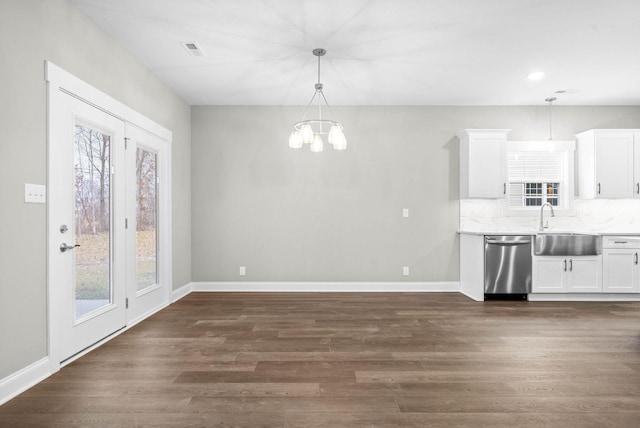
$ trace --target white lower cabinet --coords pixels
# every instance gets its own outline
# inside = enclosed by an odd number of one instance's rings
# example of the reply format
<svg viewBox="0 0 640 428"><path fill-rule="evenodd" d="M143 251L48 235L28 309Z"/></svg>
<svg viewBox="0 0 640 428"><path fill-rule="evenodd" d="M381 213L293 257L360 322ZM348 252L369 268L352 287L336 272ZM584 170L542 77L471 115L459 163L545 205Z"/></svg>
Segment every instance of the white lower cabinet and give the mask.
<svg viewBox="0 0 640 428"><path fill-rule="evenodd" d="M636 293L640 292L639 276L640 274L639 257L640 253L640 237L636 236L606 236L603 241L603 291L607 293Z"/></svg>
<svg viewBox="0 0 640 428"><path fill-rule="evenodd" d="M603 291L602 286L602 261L601 256L534 256L533 261L533 276L532 293L600 293Z"/></svg>
<svg viewBox="0 0 640 428"><path fill-rule="evenodd" d="M610 293L635 293L639 291L638 286L638 250L624 249L605 249L603 252L604 275L603 280L603 291Z"/></svg>

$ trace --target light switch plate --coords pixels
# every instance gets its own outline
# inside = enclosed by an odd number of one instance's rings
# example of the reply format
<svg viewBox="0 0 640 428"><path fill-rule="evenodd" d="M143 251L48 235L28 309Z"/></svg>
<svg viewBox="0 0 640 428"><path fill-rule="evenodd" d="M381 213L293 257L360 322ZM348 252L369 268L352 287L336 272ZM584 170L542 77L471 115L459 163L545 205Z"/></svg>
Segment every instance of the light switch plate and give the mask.
<svg viewBox="0 0 640 428"><path fill-rule="evenodd" d="M42 203L42 204L46 203L46 185L31 184L25 183L24 186L25 193L24 200L25 203Z"/></svg>
<svg viewBox="0 0 640 428"><path fill-rule="evenodd" d="M404 218L408 218L409 216L409 210L408 208L404 208L402 211L403 216Z"/></svg>

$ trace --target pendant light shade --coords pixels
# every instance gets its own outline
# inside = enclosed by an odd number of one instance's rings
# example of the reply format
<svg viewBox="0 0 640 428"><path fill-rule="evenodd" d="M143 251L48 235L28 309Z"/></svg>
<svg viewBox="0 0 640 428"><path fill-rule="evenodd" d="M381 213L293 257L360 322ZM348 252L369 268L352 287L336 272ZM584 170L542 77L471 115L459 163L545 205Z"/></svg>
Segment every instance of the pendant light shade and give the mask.
<svg viewBox="0 0 640 428"><path fill-rule="evenodd" d="M299 131L301 135L302 141L305 144L311 144L313 141L314 136L314 132L312 128L309 124L304 124Z"/></svg>
<svg viewBox="0 0 640 428"><path fill-rule="evenodd" d="M323 85L320 81L320 57L326 55L326 50L318 48L313 50L313 54L318 57L318 81L315 85L316 90L314 94L306 108L300 121L294 125L294 130L289 139L289 146L292 148L300 148L305 144L309 144L311 152L322 152L324 143L321 136L327 135L327 141L332 145L335 150L346 150L346 138L343 132L343 126L335 120L333 113L327 101L323 92ZM317 104L317 118L307 118L307 114L313 104ZM328 112L331 119L323 118L323 109Z"/></svg>
<svg viewBox="0 0 640 428"><path fill-rule="evenodd" d="M298 131L292 131L290 136L289 139L289 146L292 148L301 148L303 144L301 133Z"/></svg>
<svg viewBox="0 0 640 428"><path fill-rule="evenodd" d="M319 134L315 134L313 138L313 140L310 146L310 151L315 152L322 152L323 150L323 141Z"/></svg>
<svg viewBox="0 0 640 428"><path fill-rule="evenodd" d="M328 140L329 143L332 144L335 150L346 150L346 139L340 125L333 125L329 131Z"/></svg>

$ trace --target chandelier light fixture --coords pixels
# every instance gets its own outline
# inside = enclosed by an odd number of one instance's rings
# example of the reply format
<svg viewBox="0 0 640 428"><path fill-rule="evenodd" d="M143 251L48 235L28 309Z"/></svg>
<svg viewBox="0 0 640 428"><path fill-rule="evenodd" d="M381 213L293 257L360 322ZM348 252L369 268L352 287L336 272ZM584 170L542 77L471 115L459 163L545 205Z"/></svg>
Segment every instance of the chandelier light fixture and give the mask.
<svg viewBox="0 0 640 428"><path fill-rule="evenodd" d="M318 56L318 81L315 85L315 92L307 106L302 116L301 120L294 125L294 129L289 138L289 147L297 149L308 143L311 152L322 152L324 144L321 135L327 135L328 143L332 145L335 150L345 150L347 142L343 130L343 126L337 122L323 92L323 85L320 81L320 58L326 54L326 50L321 48L313 49L313 55ZM317 118L307 118L309 111L314 110L317 103ZM323 117L323 103L326 112L328 111L330 119Z"/></svg>

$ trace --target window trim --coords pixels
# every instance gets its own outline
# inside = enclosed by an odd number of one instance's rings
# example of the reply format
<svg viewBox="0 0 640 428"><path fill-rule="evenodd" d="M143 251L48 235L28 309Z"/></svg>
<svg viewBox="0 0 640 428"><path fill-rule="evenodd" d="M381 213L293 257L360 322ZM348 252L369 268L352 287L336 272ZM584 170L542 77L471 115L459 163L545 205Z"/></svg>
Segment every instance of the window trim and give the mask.
<svg viewBox="0 0 640 428"><path fill-rule="evenodd" d="M562 152L566 161L562 179L560 183L561 192L559 196L562 201L566 201L560 206L554 207L554 213L559 216L575 216L576 212L574 204L575 196L575 141L571 140L566 140L560 141L550 140L548 141L507 141L506 146L506 151L507 163L510 154L525 152L538 152L543 151ZM534 217L539 215L540 210L540 206L524 207L515 208L509 205L509 199L508 196L504 198L504 210L505 216L512 217ZM508 187L510 183L507 171L506 183Z"/></svg>

